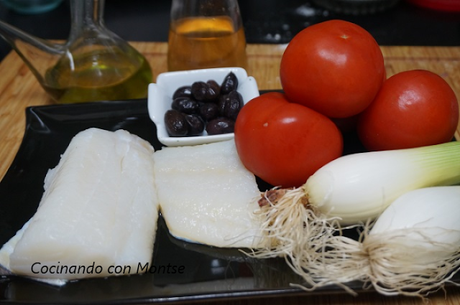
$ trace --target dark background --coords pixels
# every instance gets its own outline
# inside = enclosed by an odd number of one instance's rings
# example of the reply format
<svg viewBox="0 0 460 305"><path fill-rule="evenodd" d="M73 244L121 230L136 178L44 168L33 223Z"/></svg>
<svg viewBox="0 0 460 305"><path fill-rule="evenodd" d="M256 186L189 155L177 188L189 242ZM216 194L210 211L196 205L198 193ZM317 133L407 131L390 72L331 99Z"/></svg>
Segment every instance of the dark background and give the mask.
<svg viewBox="0 0 460 305"><path fill-rule="evenodd" d="M404 0L400 0L395 6L383 12L365 15L349 15L337 13L319 7L308 0L240 0L239 2L248 43L287 43L298 32L308 25L330 19L343 19L359 24L371 33L380 45L391 45L460 46L460 13L445 12L433 10L416 6ZM107 27L126 40L137 41L167 41L167 37L171 0L105 0L105 23ZM70 10L68 1L64 0L57 8L49 12L33 15L24 15L11 11L0 3L0 19L36 36L47 39L66 39L69 33L70 25ZM11 49L4 40L0 40L0 60L4 57Z"/></svg>

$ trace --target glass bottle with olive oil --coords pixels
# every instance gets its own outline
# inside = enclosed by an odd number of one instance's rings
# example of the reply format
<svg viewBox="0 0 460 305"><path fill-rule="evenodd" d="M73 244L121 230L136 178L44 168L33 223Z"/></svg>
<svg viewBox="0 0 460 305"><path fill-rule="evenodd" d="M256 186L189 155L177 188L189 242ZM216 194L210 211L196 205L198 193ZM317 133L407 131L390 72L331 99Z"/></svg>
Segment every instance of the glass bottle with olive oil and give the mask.
<svg viewBox="0 0 460 305"><path fill-rule="evenodd" d="M125 41L105 27L103 17L105 0L70 0L71 14L71 30L68 40L62 44L49 42L34 37L0 21L0 35L7 40L32 71L46 92L58 103L75 103L91 101L133 99L146 98L148 85L152 80L152 74L150 66L145 57Z"/></svg>
<svg viewBox="0 0 460 305"><path fill-rule="evenodd" d="M142 57L131 50L123 51L117 47L108 51L103 49L99 50L95 50L74 56L70 58L64 57L55 65L46 72L43 84L43 88L47 91L50 96L59 103L71 103L91 101L131 99L146 98L148 83L151 81L152 75L148 62Z"/></svg>

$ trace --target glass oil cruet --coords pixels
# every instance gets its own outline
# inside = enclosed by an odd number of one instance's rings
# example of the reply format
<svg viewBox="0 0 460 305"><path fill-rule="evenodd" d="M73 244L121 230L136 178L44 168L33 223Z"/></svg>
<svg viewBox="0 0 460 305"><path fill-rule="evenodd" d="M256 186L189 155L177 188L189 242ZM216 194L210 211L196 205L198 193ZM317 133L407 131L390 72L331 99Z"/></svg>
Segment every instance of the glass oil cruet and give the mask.
<svg viewBox="0 0 460 305"><path fill-rule="evenodd" d="M51 96L56 103L73 103L93 101L131 99L146 98L148 85L152 80L152 74L150 66L145 57L125 41L105 27L103 16L105 0L70 0L71 16L71 28L68 40L63 43L57 43L34 37L12 26L0 21L0 34L12 47L25 62L46 92Z"/></svg>

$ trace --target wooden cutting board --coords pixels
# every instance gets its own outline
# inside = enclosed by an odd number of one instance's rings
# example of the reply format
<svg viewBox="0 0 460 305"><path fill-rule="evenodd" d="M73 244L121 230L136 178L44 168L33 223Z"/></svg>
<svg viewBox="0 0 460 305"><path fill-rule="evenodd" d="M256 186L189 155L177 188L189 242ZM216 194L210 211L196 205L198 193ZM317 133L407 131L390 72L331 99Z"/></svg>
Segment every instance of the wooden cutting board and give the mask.
<svg viewBox="0 0 460 305"><path fill-rule="evenodd" d="M29 106L53 104L51 100L40 86L32 73L16 53L10 52L0 64L0 161L0 177L2 177L13 160L23 136L25 124L24 109ZM416 47L394 46L381 46L385 59L385 64L388 76L403 71L413 69L426 69L439 74L449 83L460 99L460 47ZM248 62L248 74L255 77L259 86L260 90L272 90L281 89L279 74L279 64L286 45L266 44L251 44L247 46ZM151 65L155 80L158 74L167 71L167 43L143 42L132 42L132 45L145 55ZM460 140L460 126L455 137Z"/></svg>
<svg viewBox="0 0 460 305"><path fill-rule="evenodd" d="M29 69L15 52L10 52L0 64L0 161L0 177L2 177L13 160L23 136L25 124L24 110L27 106L52 104L51 100L40 86ZM460 47L416 47L394 46L381 46L385 59L385 64L388 76L403 71L413 69L426 69L439 74L452 86L460 99ZM281 89L279 74L279 65L286 45L268 44L251 44L247 46L248 62L248 74L255 77L259 86L260 90L272 90ZM132 42L132 45L145 55L151 66L155 80L158 74L167 71L167 43L145 42ZM460 126L455 137L460 140Z"/></svg>

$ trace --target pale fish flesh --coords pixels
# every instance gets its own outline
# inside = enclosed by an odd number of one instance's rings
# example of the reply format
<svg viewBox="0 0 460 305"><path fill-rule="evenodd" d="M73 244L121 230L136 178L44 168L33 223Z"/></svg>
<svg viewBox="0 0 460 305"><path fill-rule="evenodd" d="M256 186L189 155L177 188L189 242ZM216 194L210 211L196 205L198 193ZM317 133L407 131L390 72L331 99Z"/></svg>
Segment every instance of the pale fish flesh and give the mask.
<svg viewBox="0 0 460 305"><path fill-rule="evenodd" d="M174 147L164 148L154 153L155 167L155 181L162 213L170 233L175 237L187 241L219 247L256 247L260 236L259 227L251 215L258 207L256 198L260 196L255 176L244 167L240 160L233 140L194 146Z"/></svg>
<svg viewBox="0 0 460 305"><path fill-rule="evenodd" d="M92 128L81 132L75 136L62 156L58 165L47 173L44 185L44 193L36 212L24 227L0 249L0 264L15 274L36 278L55 279L62 281L92 277L101 277L124 274L136 274L140 265L151 264L159 208L153 177L154 163L153 159L154 149L148 142L123 130L113 132Z"/></svg>

